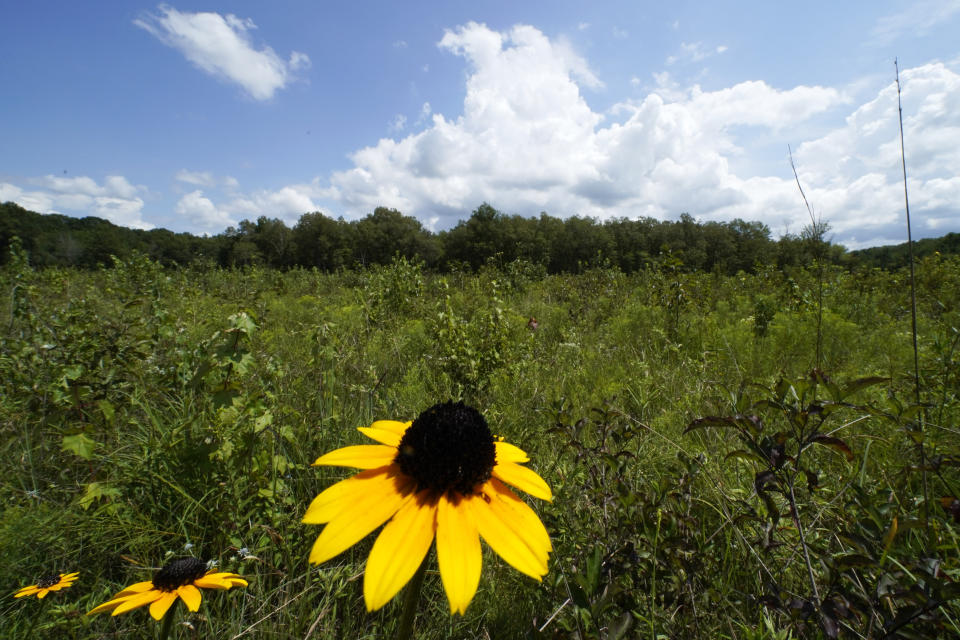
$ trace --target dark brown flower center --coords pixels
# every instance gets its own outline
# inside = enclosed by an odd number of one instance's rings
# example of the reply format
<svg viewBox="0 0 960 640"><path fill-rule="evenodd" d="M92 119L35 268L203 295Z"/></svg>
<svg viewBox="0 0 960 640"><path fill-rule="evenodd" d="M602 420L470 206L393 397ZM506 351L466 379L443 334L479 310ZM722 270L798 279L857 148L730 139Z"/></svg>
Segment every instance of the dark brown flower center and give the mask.
<svg viewBox="0 0 960 640"><path fill-rule="evenodd" d="M199 559L191 557L174 559L161 569L152 580L154 588L163 591L173 591L181 586L192 583L204 575L207 571L207 563Z"/></svg>
<svg viewBox="0 0 960 640"><path fill-rule="evenodd" d="M53 574L41 578L37 583L37 587L44 589L51 587L57 584L60 580L60 574Z"/></svg>
<svg viewBox="0 0 960 640"><path fill-rule="evenodd" d="M493 438L483 416L475 409L460 402L449 401L431 407L420 414L406 431L399 445L395 461L404 473L416 481L418 490L429 489L437 495L450 492L466 495L473 494L479 486L490 478L495 462L495 448Z"/></svg>

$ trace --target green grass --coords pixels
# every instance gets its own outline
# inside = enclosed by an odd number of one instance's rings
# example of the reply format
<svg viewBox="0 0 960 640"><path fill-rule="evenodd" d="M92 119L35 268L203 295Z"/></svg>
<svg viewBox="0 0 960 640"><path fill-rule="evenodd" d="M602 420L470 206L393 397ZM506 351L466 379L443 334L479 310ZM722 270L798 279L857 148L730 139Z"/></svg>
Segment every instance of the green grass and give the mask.
<svg viewBox="0 0 960 640"><path fill-rule="evenodd" d="M421 638L745 638L818 637L830 630L819 614L808 616L814 582L823 602L839 593L856 614L835 614L841 637L878 637L913 614L897 634L959 636L960 613L950 581L960 577L956 518L940 502L958 493L960 260L928 258L919 266L920 349L926 469L921 468L909 409L913 397L908 293L902 273L826 271L822 370L841 383L869 376L888 378L845 399L822 428L853 451L849 462L837 446L786 447L819 477L816 491L797 483L796 508L812 563L809 568L784 494L773 494L777 524L755 484L765 462L727 455L747 445L731 429L684 430L697 417L758 413L765 421L763 437L790 433L789 414L766 403L779 379L797 384L816 366L815 273L732 275L648 271L629 275L603 268L576 275L543 276L519 263L469 274L433 275L406 261L358 272L167 270L138 256L100 271L32 270L15 260L0 273L0 510L0 593L9 593L52 572L81 571L73 588L50 595L32 636L77 638L152 637L158 628L143 609L114 618L82 615L127 584L146 579L171 556L191 553L246 576L250 588L206 593L198 615L176 607L175 637L390 638L399 617L400 598L371 615L362 607L362 571L373 536L318 568L307 565L308 552L320 528L299 523L310 499L350 470L309 466L324 451L364 440L355 428L381 418L411 419L433 403L459 397L483 411L493 432L524 448L556 494L552 504L529 499L551 533L555 549L543 584L522 576L486 549L480 588L465 616L450 617L433 558L424 588L417 629ZM39 602L0 599L0 637L24 637L39 609ZM786 482L796 476L789 462L779 470ZM931 502L923 504L923 472Z"/></svg>

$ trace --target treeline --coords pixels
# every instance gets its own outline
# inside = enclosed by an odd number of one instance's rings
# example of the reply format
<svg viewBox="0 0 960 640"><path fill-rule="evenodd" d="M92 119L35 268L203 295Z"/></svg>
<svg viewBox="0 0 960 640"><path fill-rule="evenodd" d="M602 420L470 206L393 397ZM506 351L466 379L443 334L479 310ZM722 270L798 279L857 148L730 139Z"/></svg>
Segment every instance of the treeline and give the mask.
<svg viewBox="0 0 960 640"><path fill-rule="evenodd" d="M869 267L877 267L889 270L894 270L909 265L909 258L910 250L907 242L902 244L868 248L851 252L851 258L859 264ZM913 253L915 258L920 258L939 253L944 255L953 254L960 254L960 233L949 233L938 238L927 238L918 240L913 243Z"/></svg>
<svg viewBox="0 0 960 640"><path fill-rule="evenodd" d="M212 258L210 239L161 229L146 231L117 226L106 220L95 217L76 218L57 214L40 214L27 210L12 202L0 203L0 263L5 263L9 258L7 248L14 236L19 237L34 266L70 266L88 268L111 264L111 255L123 258L136 251L168 264L186 265L205 258Z"/></svg>
<svg viewBox="0 0 960 640"><path fill-rule="evenodd" d="M19 237L35 266L71 266L91 268L110 263L110 256L125 257L135 250L168 265L206 264L228 267L260 264L277 268L306 267L329 271L390 262L396 255L421 260L431 269L477 268L491 261L505 263L521 258L554 273L579 271L593 265L610 265L629 273L653 264L668 264L677 268L731 273L752 271L759 265L791 266L809 263L809 243L791 234L774 241L764 223L739 221L699 223L685 213L676 221L614 219L601 222L587 217L556 218L544 213L534 218L505 214L484 203L450 230L435 233L425 229L416 218L382 207L358 221L335 219L318 212L304 214L292 228L279 219L261 217L254 221L246 220L216 236L202 237L160 229L146 231L129 229L95 217L75 218L52 214L36 214L10 202L0 205L0 247L8 246L13 236ZM830 245L826 254L832 262L841 262L847 257L842 246Z"/></svg>

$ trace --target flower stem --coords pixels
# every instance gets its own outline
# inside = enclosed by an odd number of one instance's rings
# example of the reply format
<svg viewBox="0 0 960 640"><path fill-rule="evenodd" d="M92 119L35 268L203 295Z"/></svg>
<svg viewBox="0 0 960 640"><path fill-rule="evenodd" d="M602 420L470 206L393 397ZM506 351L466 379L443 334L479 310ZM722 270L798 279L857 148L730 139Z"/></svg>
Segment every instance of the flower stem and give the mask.
<svg viewBox="0 0 960 640"><path fill-rule="evenodd" d="M25 637L28 638L32 637L32 632L37 622L41 616L44 609L47 603L47 599L41 599L40 602L41 603L39 608L35 614L27 631ZM49 592L47 595L49 596Z"/></svg>
<svg viewBox="0 0 960 640"><path fill-rule="evenodd" d="M412 637L417 606L426 570L428 553L422 561L420 566L407 587L404 596L404 601L397 638L397 640L408 640Z"/></svg>
<svg viewBox="0 0 960 640"><path fill-rule="evenodd" d="M174 611L170 611L163 617L163 624L161 628L159 636L159 640L165 640L168 638L172 625L174 615Z"/></svg>

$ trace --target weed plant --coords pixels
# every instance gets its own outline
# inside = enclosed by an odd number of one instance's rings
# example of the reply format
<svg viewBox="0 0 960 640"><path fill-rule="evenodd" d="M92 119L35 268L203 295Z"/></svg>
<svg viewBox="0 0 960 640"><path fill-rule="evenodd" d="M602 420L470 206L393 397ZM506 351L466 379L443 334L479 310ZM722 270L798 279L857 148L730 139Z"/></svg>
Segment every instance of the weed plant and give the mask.
<svg viewBox="0 0 960 640"><path fill-rule="evenodd" d="M686 272L680 256L668 255L630 276L601 265L574 275L546 275L524 262L438 275L409 260L354 271L166 269L138 255L94 271L33 268L18 246L0 274L0 558L0 593L11 594L43 575L80 571L73 588L54 594L32 637L106 638L151 637L156 628L146 614L89 617L83 614L174 556L195 555L246 577L250 587L204 601L199 613L176 612L175 637L388 638L397 629L398 601L371 615L364 610L360 580L371 539L317 568L306 563L316 530L299 522L311 499L345 472L309 466L323 452L363 441L355 429L381 418L409 418L447 398L463 399L482 409L493 431L529 451L533 467L555 490L552 504L535 504L554 541L550 572L541 584L520 575L486 550L480 590L464 616L451 617L437 573L428 573L417 627L420 638L922 638L959 636L960 408L960 259L931 256L917 266L921 403L913 401L912 351L904 273L830 268L725 275ZM0 599L0 638L26 637L37 602ZM927 473L931 501L924 506L920 474ZM927 453L923 466L914 451L920 437ZM924 432L911 426L922 411Z"/></svg>

